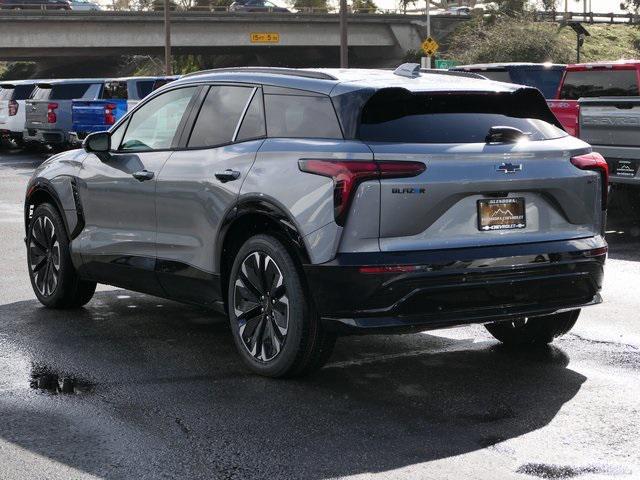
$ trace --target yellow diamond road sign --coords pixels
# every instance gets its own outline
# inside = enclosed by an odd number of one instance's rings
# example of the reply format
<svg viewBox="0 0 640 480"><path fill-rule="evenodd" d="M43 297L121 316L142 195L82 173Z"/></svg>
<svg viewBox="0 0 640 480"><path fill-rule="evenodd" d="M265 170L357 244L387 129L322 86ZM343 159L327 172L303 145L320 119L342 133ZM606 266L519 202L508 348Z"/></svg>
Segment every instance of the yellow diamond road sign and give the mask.
<svg viewBox="0 0 640 480"><path fill-rule="evenodd" d="M434 56L438 50L439 48L439 44L431 37L426 38L421 45L423 51L425 55L430 56Z"/></svg>

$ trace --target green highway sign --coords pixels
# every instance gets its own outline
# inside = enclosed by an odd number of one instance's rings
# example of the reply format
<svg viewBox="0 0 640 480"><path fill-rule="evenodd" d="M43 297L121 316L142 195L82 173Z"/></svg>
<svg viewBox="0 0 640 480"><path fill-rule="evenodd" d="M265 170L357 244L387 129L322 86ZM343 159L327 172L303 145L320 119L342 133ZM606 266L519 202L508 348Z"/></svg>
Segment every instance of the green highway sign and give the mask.
<svg viewBox="0 0 640 480"><path fill-rule="evenodd" d="M435 68L438 69L449 69L457 66L459 63L453 60L440 59L436 59L435 62Z"/></svg>

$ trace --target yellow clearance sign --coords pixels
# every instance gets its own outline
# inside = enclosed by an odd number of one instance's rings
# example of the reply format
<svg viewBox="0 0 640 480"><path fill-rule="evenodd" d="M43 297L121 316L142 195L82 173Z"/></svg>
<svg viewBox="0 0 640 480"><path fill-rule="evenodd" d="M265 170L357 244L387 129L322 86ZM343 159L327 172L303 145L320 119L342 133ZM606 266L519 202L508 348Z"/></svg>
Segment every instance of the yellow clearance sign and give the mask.
<svg viewBox="0 0 640 480"><path fill-rule="evenodd" d="M250 34L250 39L251 43L280 43L280 37L279 33L271 32L254 32Z"/></svg>
<svg viewBox="0 0 640 480"><path fill-rule="evenodd" d="M425 55L430 56L434 56L438 50L439 48L439 44L431 37L427 37L421 45L423 51Z"/></svg>

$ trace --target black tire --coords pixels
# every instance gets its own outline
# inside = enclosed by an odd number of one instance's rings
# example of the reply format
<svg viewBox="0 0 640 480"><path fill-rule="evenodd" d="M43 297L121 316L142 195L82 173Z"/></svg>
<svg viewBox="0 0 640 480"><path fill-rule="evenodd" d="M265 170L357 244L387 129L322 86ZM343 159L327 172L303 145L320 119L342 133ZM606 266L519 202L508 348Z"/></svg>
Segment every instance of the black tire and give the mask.
<svg viewBox="0 0 640 480"><path fill-rule="evenodd" d="M301 267L287 250L283 242L269 235L258 235L249 239L239 250L234 260L229 277L228 294L229 317L235 343L242 360L253 372L270 377L285 377L300 376L321 368L331 355L335 342L335 335L324 330L303 282Z"/></svg>
<svg viewBox="0 0 640 480"><path fill-rule="evenodd" d="M44 203L35 208L27 233L27 255L29 275L34 292L39 301L46 307L59 309L70 308L79 308L91 300L96 288L96 283L80 279L76 272L71 259L68 239L63 221L57 209L52 204Z"/></svg>
<svg viewBox="0 0 640 480"><path fill-rule="evenodd" d="M580 310L574 310L572 311L538 317L523 318L505 322L499 322L485 325L486 329L498 340L507 345L539 345L551 343L554 339L567 333L575 324L580 314Z"/></svg>

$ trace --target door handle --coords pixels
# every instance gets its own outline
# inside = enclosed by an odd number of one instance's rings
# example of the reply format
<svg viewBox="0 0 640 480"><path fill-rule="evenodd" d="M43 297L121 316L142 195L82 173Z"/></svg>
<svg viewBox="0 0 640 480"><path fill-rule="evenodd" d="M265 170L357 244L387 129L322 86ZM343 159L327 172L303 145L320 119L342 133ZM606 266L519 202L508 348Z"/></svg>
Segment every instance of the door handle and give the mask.
<svg viewBox="0 0 640 480"><path fill-rule="evenodd" d="M237 180L240 176L240 172L235 170L227 169L226 171L220 172L214 174L217 179L223 183L229 182L230 181Z"/></svg>
<svg viewBox="0 0 640 480"><path fill-rule="evenodd" d="M153 179L154 177L154 172L152 172L145 170L141 170L143 171L134 172L132 175L135 179L141 182L142 182Z"/></svg>

